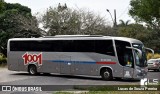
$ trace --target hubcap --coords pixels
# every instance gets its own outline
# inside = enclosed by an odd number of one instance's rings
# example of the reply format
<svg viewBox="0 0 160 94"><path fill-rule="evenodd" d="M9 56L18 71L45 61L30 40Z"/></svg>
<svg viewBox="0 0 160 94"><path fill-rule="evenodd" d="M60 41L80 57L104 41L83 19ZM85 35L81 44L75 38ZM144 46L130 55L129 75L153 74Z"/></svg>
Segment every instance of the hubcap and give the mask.
<svg viewBox="0 0 160 94"><path fill-rule="evenodd" d="M34 74L35 73L34 68L31 68L30 71L31 74Z"/></svg>
<svg viewBox="0 0 160 94"><path fill-rule="evenodd" d="M105 71L107 72L104 72L104 76L105 78L109 78L110 75L109 72Z"/></svg>

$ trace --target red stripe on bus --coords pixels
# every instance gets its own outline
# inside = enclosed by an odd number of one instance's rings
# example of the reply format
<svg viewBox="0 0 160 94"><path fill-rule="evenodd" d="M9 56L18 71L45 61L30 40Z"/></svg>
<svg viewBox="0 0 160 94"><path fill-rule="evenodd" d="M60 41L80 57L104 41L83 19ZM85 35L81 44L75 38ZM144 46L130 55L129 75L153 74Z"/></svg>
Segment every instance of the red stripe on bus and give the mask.
<svg viewBox="0 0 160 94"><path fill-rule="evenodd" d="M96 64L116 64L116 62L96 62Z"/></svg>

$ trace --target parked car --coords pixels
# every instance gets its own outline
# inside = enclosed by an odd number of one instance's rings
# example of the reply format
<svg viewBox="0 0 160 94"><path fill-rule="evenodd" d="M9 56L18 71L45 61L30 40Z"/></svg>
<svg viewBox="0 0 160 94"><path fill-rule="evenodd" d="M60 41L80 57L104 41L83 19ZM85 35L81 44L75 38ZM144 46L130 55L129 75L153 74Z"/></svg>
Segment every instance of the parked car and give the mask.
<svg viewBox="0 0 160 94"><path fill-rule="evenodd" d="M160 58L156 59L149 59L147 62L148 66L148 70L151 70L160 71Z"/></svg>

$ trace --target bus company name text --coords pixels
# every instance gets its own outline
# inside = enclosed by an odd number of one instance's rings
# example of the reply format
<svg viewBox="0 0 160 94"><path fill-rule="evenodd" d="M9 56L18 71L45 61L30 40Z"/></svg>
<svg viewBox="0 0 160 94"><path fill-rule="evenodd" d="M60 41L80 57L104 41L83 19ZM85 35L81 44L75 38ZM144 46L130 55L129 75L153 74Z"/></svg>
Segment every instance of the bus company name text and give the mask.
<svg viewBox="0 0 160 94"><path fill-rule="evenodd" d="M36 54L29 54L27 51L22 57L24 61L24 65L32 64L33 63L37 63L38 65L42 65L42 53Z"/></svg>

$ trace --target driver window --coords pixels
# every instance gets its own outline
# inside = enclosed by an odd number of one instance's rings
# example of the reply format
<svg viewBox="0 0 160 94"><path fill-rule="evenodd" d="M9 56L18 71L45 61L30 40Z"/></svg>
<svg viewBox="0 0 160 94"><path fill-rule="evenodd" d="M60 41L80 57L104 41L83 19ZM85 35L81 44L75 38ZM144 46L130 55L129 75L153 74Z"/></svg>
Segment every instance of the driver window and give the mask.
<svg viewBox="0 0 160 94"><path fill-rule="evenodd" d="M133 62L134 64L132 55L131 51L132 53L131 49L130 51L127 50L124 54L124 65L128 67L132 67Z"/></svg>
<svg viewBox="0 0 160 94"><path fill-rule="evenodd" d="M117 40L115 40L117 54L120 65L128 67L132 67L133 68L134 67L134 63L133 54L131 49L127 49L126 46L131 47L131 44L128 42Z"/></svg>

